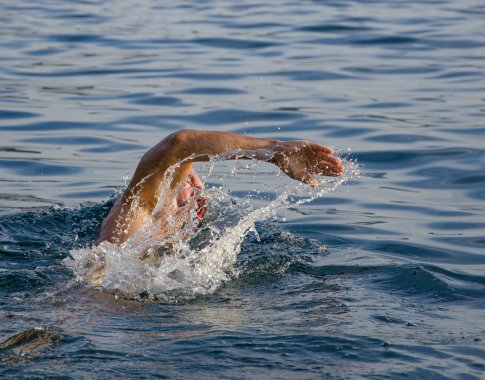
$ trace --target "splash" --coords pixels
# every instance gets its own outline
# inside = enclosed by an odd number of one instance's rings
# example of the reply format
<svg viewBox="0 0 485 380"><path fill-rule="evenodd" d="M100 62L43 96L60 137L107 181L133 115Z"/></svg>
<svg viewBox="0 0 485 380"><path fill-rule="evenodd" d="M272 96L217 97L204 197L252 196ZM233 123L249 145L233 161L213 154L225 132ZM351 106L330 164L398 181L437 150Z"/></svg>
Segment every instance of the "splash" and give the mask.
<svg viewBox="0 0 485 380"><path fill-rule="evenodd" d="M79 281L86 282L106 290L113 290L129 297L158 299L171 302L213 292L225 282L239 275L235 263L246 235L251 232L258 238L255 223L277 216L278 212L322 197L335 190L342 184L360 176L359 166L354 161L344 158L345 172L341 177L317 177L319 185L314 188L286 177L269 164L257 161L246 161L240 160L220 162L215 159L204 165L196 164L196 169L205 184L201 196L209 199L204 222L200 226L195 209L190 211L192 221L162 240L156 239L155 234L160 222L151 219L140 230L120 246L105 242L95 246L72 250L70 258L64 260L64 264L72 269ZM164 188L159 200L164 200L169 189ZM170 219L164 223L176 225L176 221Z"/></svg>

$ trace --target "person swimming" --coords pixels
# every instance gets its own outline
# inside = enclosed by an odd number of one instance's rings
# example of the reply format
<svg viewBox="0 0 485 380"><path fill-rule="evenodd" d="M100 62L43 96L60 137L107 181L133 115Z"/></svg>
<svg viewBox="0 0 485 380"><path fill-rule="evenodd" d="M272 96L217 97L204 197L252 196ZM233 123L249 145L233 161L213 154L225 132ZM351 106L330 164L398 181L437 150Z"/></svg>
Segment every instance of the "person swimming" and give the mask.
<svg viewBox="0 0 485 380"><path fill-rule="evenodd" d="M318 183L313 175L336 176L342 175L344 168L341 161L331 149L316 143L301 140L283 141L258 138L227 132L192 130L185 129L171 134L147 151L140 161L130 182L122 195L103 222L95 245L105 242L120 245L136 233L149 219L157 222L156 238L161 240L188 223L195 207L197 219L202 220L207 200L200 195L204 185L192 166L193 162L209 161L213 156L220 160L253 159L269 162L275 165L290 177L315 187ZM162 199L159 197L165 187L167 196Z"/></svg>

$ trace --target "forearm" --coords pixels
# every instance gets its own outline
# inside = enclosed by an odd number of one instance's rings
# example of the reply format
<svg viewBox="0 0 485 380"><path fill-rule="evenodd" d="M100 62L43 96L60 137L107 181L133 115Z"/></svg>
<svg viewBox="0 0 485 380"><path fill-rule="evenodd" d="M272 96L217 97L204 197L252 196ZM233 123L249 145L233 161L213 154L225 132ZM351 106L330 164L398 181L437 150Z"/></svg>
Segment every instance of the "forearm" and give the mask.
<svg viewBox="0 0 485 380"><path fill-rule="evenodd" d="M218 156L223 159L246 158L252 158L264 160L270 157L274 147L280 142L276 140L256 138L228 132L187 130L184 130L176 133L175 142L172 146L174 151L175 162L179 162L187 159L191 161L202 161L209 160L211 157Z"/></svg>

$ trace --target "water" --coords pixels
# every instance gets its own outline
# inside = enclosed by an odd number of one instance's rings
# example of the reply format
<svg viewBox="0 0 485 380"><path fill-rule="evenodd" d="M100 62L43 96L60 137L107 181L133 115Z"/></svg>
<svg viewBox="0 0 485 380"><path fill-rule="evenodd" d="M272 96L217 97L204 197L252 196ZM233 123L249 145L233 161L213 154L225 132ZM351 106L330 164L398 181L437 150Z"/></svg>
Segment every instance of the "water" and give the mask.
<svg viewBox="0 0 485 380"><path fill-rule="evenodd" d="M479 1L244 2L110 2L2 1L0 18L0 374L4 377L31 377L304 378L482 378L484 373L485 305L484 170L485 9ZM227 250L210 250L228 261L203 273L220 274L212 281L196 274L182 261L176 261L179 288L168 290L166 278L157 273L143 280L133 274L134 263L111 284L119 284L123 277L136 285L134 293L95 289L79 280L66 263L77 251L87 258L101 222L144 151L166 135L181 128L210 129L243 133L258 137L313 140L333 147L359 164L362 175L336 187L324 183L321 194L300 193L286 211L277 207L266 215L263 207L298 187L268 166L254 163L230 176L234 164L216 164L214 174L201 167L215 199L207 223L249 230L240 245L221 229L220 236ZM218 209L231 211L218 218ZM244 215L253 216L238 227Z"/></svg>

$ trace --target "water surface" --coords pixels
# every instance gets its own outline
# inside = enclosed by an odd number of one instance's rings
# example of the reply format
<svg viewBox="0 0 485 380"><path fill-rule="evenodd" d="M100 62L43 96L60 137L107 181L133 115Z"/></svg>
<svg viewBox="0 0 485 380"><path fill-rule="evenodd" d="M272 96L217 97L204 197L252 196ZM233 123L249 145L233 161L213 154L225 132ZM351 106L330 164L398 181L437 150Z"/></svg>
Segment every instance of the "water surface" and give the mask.
<svg viewBox="0 0 485 380"><path fill-rule="evenodd" d="M484 171L485 7L478 1L330 1L166 2L121 0L117 2L56 0L31 2L21 0L0 4L0 372L2 376L47 377L288 378L482 378L485 367L485 302ZM85 285L64 263L77 250L88 249L113 201L145 151L169 133L185 128L239 132L262 138L307 139L331 146L360 165L362 175L305 204L297 204L256 221L223 279L212 288L157 300L138 300ZM249 201L257 208L271 203L289 183L264 166L258 166L224 183L228 200ZM211 181L218 183L232 168L221 165Z"/></svg>

